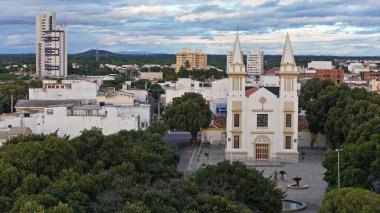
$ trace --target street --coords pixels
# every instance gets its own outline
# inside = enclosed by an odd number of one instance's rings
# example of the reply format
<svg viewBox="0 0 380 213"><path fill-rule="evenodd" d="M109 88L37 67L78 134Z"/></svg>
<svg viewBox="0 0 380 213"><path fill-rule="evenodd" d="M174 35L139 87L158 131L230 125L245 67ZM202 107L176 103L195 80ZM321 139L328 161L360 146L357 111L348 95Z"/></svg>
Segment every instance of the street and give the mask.
<svg viewBox="0 0 380 213"><path fill-rule="evenodd" d="M176 149L180 156L180 161L178 165L177 166L177 170L186 174L189 174L192 170L190 163L196 154L195 153L199 146L191 144L190 141L191 141L191 137L190 133L186 132L171 132L165 134L164 139L167 141Z"/></svg>

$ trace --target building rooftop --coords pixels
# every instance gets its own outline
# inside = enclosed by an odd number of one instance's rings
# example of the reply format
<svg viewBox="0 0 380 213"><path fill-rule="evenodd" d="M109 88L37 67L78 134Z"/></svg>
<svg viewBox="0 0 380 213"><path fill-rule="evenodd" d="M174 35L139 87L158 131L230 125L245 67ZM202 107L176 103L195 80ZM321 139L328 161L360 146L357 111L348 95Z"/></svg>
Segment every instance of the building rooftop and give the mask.
<svg viewBox="0 0 380 213"><path fill-rule="evenodd" d="M0 139L6 139L10 136L24 135L28 135L32 133L32 131L27 127L11 127L9 128L5 128L1 129L0 127Z"/></svg>
<svg viewBox="0 0 380 213"><path fill-rule="evenodd" d="M279 96L280 91L280 87L263 87L272 93L277 96Z"/></svg>
<svg viewBox="0 0 380 213"><path fill-rule="evenodd" d="M259 88L257 87L253 87L251 88L250 88L245 91L245 95L248 97L255 92L259 90Z"/></svg>
<svg viewBox="0 0 380 213"><path fill-rule="evenodd" d="M15 108L45 108L50 106L63 105L73 104L74 105L79 105L82 103L81 100L18 100L16 104Z"/></svg>

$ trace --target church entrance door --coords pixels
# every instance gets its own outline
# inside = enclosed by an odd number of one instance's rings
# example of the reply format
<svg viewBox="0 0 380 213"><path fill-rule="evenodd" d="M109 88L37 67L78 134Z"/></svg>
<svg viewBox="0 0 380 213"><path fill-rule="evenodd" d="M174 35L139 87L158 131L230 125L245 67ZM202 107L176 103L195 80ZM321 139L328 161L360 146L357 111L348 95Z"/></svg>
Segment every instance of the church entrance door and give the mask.
<svg viewBox="0 0 380 213"><path fill-rule="evenodd" d="M268 160L269 158L269 144L255 144L256 156L256 160Z"/></svg>

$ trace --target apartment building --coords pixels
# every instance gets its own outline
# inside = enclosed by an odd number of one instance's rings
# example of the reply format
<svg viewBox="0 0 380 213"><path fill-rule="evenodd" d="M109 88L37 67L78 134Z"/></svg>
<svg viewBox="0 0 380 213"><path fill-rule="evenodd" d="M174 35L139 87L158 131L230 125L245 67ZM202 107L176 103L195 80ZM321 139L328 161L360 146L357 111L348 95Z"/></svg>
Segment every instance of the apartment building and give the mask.
<svg viewBox="0 0 380 213"><path fill-rule="evenodd" d="M191 52L191 50L186 48L181 51L182 52L176 53L176 72L180 72L178 71L183 67L189 70L196 69L206 69L207 67L207 54L204 53L200 50L195 50L195 52Z"/></svg>
<svg viewBox="0 0 380 213"><path fill-rule="evenodd" d="M248 75L252 76L261 75L264 71L264 55L262 50L258 48L253 48L248 52L247 57L247 68L246 70Z"/></svg>
<svg viewBox="0 0 380 213"><path fill-rule="evenodd" d="M49 13L47 14L41 14L36 16L36 75L42 78L46 77L59 78L67 78L67 30L66 25L58 28L56 26L56 13Z"/></svg>

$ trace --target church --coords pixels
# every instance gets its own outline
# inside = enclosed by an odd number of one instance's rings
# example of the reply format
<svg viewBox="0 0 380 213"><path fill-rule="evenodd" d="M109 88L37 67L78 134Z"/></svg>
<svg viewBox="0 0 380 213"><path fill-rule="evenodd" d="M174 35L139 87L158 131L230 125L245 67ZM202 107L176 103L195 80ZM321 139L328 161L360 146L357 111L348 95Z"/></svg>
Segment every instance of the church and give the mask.
<svg viewBox="0 0 380 213"><path fill-rule="evenodd" d="M264 87L258 88L254 87L246 90L245 84L247 72L246 72L238 34L237 33L233 51L233 57L232 62L227 72L229 80L227 103L227 111L226 128L227 138L226 143L225 158L232 161L237 160L272 161L291 162L298 162L297 140L298 136L298 107L297 84L297 69L289 36L287 33L285 44L283 50L279 74L280 78L280 87Z"/></svg>

